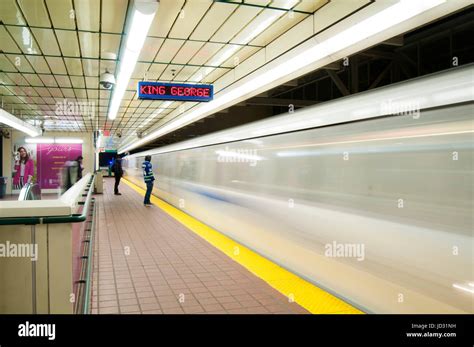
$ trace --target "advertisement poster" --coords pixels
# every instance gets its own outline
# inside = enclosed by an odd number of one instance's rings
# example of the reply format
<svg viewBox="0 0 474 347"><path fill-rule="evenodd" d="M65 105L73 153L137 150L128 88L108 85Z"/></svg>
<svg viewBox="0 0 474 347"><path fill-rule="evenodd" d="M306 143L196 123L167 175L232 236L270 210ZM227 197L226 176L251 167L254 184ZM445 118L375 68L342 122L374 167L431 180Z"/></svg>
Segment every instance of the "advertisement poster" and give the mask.
<svg viewBox="0 0 474 347"><path fill-rule="evenodd" d="M29 178L33 182L37 181L37 161L36 144L15 143L13 147L12 179L13 189L14 192L19 192L23 186L23 185L27 183Z"/></svg>
<svg viewBox="0 0 474 347"><path fill-rule="evenodd" d="M37 182L39 183L41 189L54 189L60 187L60 177L61 171L65 165L66 162L76 160L77 157L82 155L82 144L37 144L38 174Z"/></svg>

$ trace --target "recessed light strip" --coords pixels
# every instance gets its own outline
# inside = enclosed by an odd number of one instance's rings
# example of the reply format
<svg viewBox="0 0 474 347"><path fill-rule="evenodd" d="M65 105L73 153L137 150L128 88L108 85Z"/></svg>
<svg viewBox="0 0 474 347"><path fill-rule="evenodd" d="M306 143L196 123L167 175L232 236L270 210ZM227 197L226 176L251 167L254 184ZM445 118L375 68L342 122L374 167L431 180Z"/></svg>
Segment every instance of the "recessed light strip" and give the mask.
<svg viewBox="0 0 474 347"><path fill-rule="evenodd" d="M75 138L54 138L40 137L38 138L27 138L26 137L25 142L29 144L81 144L84 142L83 139Z"/></svg>
<svg viewBox="0 0 474 347"><path fill-rule="evenodd" d="M0 122L15 129L27 134L28 135L34 137L38 136L42 134L42 130L18 118L6 111L0 108Z"/></svg>
<svg viewBox="0 0 474 347"><path fill-rule="evenodd" d="M122 48L120 56L120 60L117 78L117 82L114 88L112 97L109 108L108 118L114 120L116 117L131 76L135 68L137 61L158 7L158 2L153 1L135 0L133 4L131 15L130 24L127 31L125 44Z"/></svg>

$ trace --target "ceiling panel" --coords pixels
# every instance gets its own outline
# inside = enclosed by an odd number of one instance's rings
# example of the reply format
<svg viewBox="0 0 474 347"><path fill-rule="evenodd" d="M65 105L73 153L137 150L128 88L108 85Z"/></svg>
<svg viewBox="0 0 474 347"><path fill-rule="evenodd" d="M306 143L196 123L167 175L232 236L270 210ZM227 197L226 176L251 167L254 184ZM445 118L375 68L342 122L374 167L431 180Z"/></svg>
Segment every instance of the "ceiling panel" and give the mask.
<svg viewBox="0 0 474 347"><path fill-rule="evenodd" d="M82 59L83 72L85 76L99 76L99 62L98 60L90 59Z"/></svg>
<svg viewBox="0 0 474 347"><path fill-rule="evenodd" d="M50 15L53 27L57 29L76 29L75 16L71 0L46 0L47 9Z"/></svg>
<svg viewBox="0 0 474 347"><path fill-rule="evenodd" d="M159 9L154 19L148 34L150 36L155 36L166 37L168 34L183 5L185 0L162 0L160 2Z"/></svg>
<svg viewBox="0 0 474 347"><path fill-rule="evenodd" d="M101 89L99 93L100 95L100 99L103 100L104 100L105 104L103 105L108 106L109 99L110 95L111 92L109 90L105 90ZM101 104L102 106L102 103Z"/></svg>
<svg viewBox="0 0 474 347"><path fill-rule="evenodd" d="M139 108L139 112L143 112L144 110L144 108L140 108L139 107L141 102L141 100L132 100L129 104L129 108L131 107L135 108Z"/></svg>
<svg viewBox="0 0 474 347"><path fill-rule="evenodd" d="M62 92L65 98L75 98L74 90L69 88L65 88L61 90L63 91Z"/></svg>
<svg viewBox="0 0 474 347"><path fill-rule="evenodd" d="M245 3L257 5L264 6L271 5L272 1L270 0L244 0ZM238 3L243 1L237 0L232 2L236 2ZM303 1L313 1L311 0L300 0Z"/></svg>
<svg viewBox="0 0 474 347"><path fill-rule="evenodd" d="M2 54L0 56L0 71L13 72L17 71L17 70L10 60L8 59L6 55ZM14 57L13 58L14 60Z"/></svg>
<svg viewBox="0 0 474 347"><path fill-rule="evenodd" d="M35 38L38 43L43 54L50 55L61 55L53 30L49 29L32 28L31 30Z"/></svg>
<svg viewBox="0 0 474 347"><path fill-rule="evenodd" d="M287 18L292 18L289 14L282 11L271 9L267 9L262 11L239 32L236 36L232 38L231 42L234 43L246 44L256 37L262 34L262 30L267 30L279 19L283 17L288 16Z"/></svg>
<svg viewBox="0 0 474 347"><path fill-rule="evenodd" d="M43 1L31 0L18 0L18 4L19 4L22 12L26 18L27 21L30 26L51 27L51 23Z"/></svg>
<svg viewBox="0 0 474 347"><path fill-rule="evenodd" d="M194 41L186 41L182 46L179 51L176 55L173 60L173 63L180 64L184 64L188 63L188 61L192 59L192 58L201 48L204 44L204 42Z"/></svg>
<svg viewBox="0 0 474 347"><path fill-rule="evenodd" d="M58 85L53 75L39 75L40 78L44 85L48 87L58 87Z"/></svg>
<svg viewBox="0 0 474 347"><path fill-rule="evenodd" d="M99 88L99 78L97 77L85 77L86 87L91 89L95 89Z"/></svg>
<svg viewBox="0 0 474 347"><path fill-rule="evenodd" d="M175 80L180 81L186 81L200 68L198 67L190 66L186 66L175 76Z"/></svg>
<svg viewBox="0 0 474 347"><path fill-rule="evenodd" d="M63 95L61 89L57 88L49 88L49 91L52 96L57 98L61 98Z"/></svg>
<svg viewBox="0 0 474 347"><path fill-rule="evenodd" d="M4 26L3 26L1 27L0 28L0 44L1 50L5 52L16 53L20 53L21 51Z"/></svg>
<svg viewBox="0 0 474 347"><path fill-rule="evenodd" d="M219 68L215 68L217 69L213 69L213 71L205 76L203 80L204 82L209 83L214 83L216 80L229 71L230 70Z"/></svg>
<svg viewBox="0 0 474 347"><path fill-rule="evenodd" d="M89 99L98 99L99 95L99 91L98 90L88 89L87 90L87 94Z"/></svg>
<svg viewBox="0 0 474 347"><path fill-rule="evenodd" d="M87 99L87 93L85 89L76 89L75 87L74 91L76 95L76 98L85 99Z"/></svg>
<svg viewBox="0 0 474 347"><path fill-rule="evenodd" d="M79 45L78 40L78 36L77 32L73 31L59 30L55 30L56 35L58 39L59 45L63 55L70 57L79 57L80 55Z"/></svg>
<svg viewBox="0 0 474 347"><path fill-rule="evenodd" d="M7 60L10 65L5 64L5 66L1 68L4 71L15 71L17 70L21 72L27 72L31 73L35 72L32 67L29 63L25 56L21 55L15 55L9 54L4 56L9 59L7 59Z"/></svg>
<svg viewBox="0 0 474 347"><path fill-rule="evenodd" d="M165 64L151 64L149 71L147 73L147 79L150 80L158 80L161 75L163 72L167 67L167 65Z"/></svg>
<svg viewBox="0 0 474 347"><path fill-rule="evenodd" d="M32 109L37 109L38 107L34 104L40 104L44 102L42 98L43 97L37 96L31 96L27 99L31 100L32 104ZM34 95L38 95L36 91L34 91ZM35 89L31 88L32 89L34 90Z"/></svg>
<svg viewBox="0 0 474 347"><path fill-rule="evenodd" d="M145 75L146 71L147 72L150 65L149 63L137 63L135 67L134 71L132 75L132 78L143 79Z"/></svg>
<svg viewBox="0 0 474 347"><path fill-rule="evenodd" d="M61 88L71 88L70 78L67 76L58 76L56 75L55 77L57 82Z"/></svg>
<svg viewBox="0 0 474 347"><path fill-rule="evenodd" d="M140 78L131 78L128 84L127 89L128 90L136 90L137 88L137 84L138 82L144 80Z"/></svg>
<svg viewBox="0 0 474 347"><path fill-rule="evenodd" d="M209 11L208 11L199 24L195 29L189 39L197 40L201 40L208 41L212 36L219 28L237 8L237 5L220 3L214 3Z"/></svg>
<svg viewBox="0 0 474 347"><path fill-rule="evenodd" d="M75 88L85 88L85 82L84 77L80 76L71 76L70 79L71 79L72 87Z"/></svg>
<svg viewBox="0 0 474 347"><path fill-rule="evenodd" d="M110 59L109 54L113 54L117 57L118 57L120 45L120 41L121 37L120 35L110 34L101 34L101 58L108 59Z"/></svg>
<svg viewBox="0 0 474 347"><path fill-rule="evenodd" d="M244 61L249 57L254 54L262 48L249 46L247 47L243 47L235 54L221 65L222 66L226 67L233 68L238 65Z"/></svg>
<svg viewBox="0 0 474 347"><path fill-rule="evenodd" d="M198 23L199 23L206 12L212 4L212 0L202 0L198 1L188 1L179 13L171 30L168 37L175 38L180 38L184 39L188 38Z"/></svg>
<svg viewBox="0 0 474 347"><path fill-rule="evenodd" d="M184 67L180 65L171 65L173 64L166 66L166 69L165 69L160 77L160 80L163 81L169 81L173 80L174 76Z"/></svg>
<svg viewBox="0 0 474 347"><path fill-rule="evenodd" d="M191 64L199 65L203 65L207 61L221 49L224 47L224 44L214 43L206 43L196 54L189 62Z"/></svg>
<svg viewBox="0 0 474 347"><path fill-rule="evenodd" d="M37 73L51 73L51 72L48 65L46 59L41 56L37 56L28 55L26 58Z"/></svg>
<svg viewBox="0 0 474 347"><path fill-rule="evenodd" d="M251 41L250 44L262 46L266 46L267 45L290 29L301 21L307 17L307 15L299 13L293 13L292 15L286 14L282 16L266 30L261 34Z"/></svg>
<svg viewBox="0 0 474 347"><path fill-rule="evenodd" d="M26 23L20 10L17 5L15 0L0 0L0 19L3 23L8 24L24 25Z"/></svg>
<svg viewBox="0 0 474 347"><path fill-rule="evenodd" d="M97 33L79 32L78 35L79 35L79 39L82 58L83 57L99 58L99 34Z"/></svg>
<svg viewBox="0 0 474 347"><path fill-rule="evenodd" d="M38 94L42 97L49 97L51 96L47 88L41 87L36 87L35 89Z"/></svg>
<svg viewBox="0 0 474 347"><path fill-rule="evenodd" d="M34 89L35 88L29 87L24 87L20 90L24 93L22 94L30 97L33 97L38 95Z"/></svg>
<svg viewBox="0 0 474 347"><path fill-rule="evenodd" d="M18 46L24 53L33 54L41 54L40 48L38 46L34 38L31 34L31 32L28 28L24 27L8 27L9 32ZM2 48L5 44L3 41L4 38L0 36ZM5 38L7 46L11 43L6 36ZM6 48L5 51L10 52ZM16 53L16 50L12 51Z"/></svg>
<svg viewBox="0 0 474 347"><path fill-rule="evenodd" d="M179 50L184 43L184 41L182 40L167 39L163 44L160 49L154 61L167 63L171 62L173 58Z"/></svg>
<svg viewBox="0 0 474 347"><path fill-rule="evenodd" d="M220 42L229 42L233 36L234 36L244 27L256 16L262 11L260 8L245 6L240 6L228 19L212 37L210 40Z"/></svg>
<svg viewBox="0 0 474 347"><path fill-rule="evenodd" d="M99 31L100 21L100 1L94 0L74 0L74 5L77 25L79 30Z"/></svg>
<svg viewBox="0 0 474 347"><path fill-rule="evenodd" d="M162 45L164 41L165 40L161 38L147 37L143 48L141 52L138 60L141 61L153 61L158 51Z"/></svg>
<svg viewBox="0 0 474 347"><path fill-rule="evenodd" d="M320 8L321 7L329 2L329 0L303 0L292 9L301 11L310 12L314 12Z"/></svg>
<svg viewBox="0 0 474 347"><path fill-rule="evenodd" d="M64 58L64 61L69 75L81 75L83 74L82 63L81 65L81 60L77 58Z"/></svg>
<svg viewBox="0 0 474 347"><path fill-rule="evenodd" d="M128 0L102 0L102 15L101 19L102 31L107 32L122 33L123 27L127 12ZM109 15L113 12L113 16Z"/></svg>
<svg viewBox="0 0 474 347"><path fill-rule="evenodd" d="M124 95L124 100L132 100L134 98L135 94L135 92L130 91L126 91Z"/></svg>
<svg viewBox="0 0 474 347"><path fill-rule="evenodd" d="M47 57L45 58L48 64L51 68L51 71L55 74L67 74L66 66L65 65L62 58L58 57Z"/></svg>
<svg viewBox="0 0 474 347"><path fill-rule="evenodd" d="M11 81L15 84L21 86L25 86L29 85L30 80L27 81L26 78L30 78L36 82L36 85L42 86L43 84L39 78L35 75L26 74L24 79L23 75L19 73L15 73L9 72L6 74L10 80Z"/></svg>

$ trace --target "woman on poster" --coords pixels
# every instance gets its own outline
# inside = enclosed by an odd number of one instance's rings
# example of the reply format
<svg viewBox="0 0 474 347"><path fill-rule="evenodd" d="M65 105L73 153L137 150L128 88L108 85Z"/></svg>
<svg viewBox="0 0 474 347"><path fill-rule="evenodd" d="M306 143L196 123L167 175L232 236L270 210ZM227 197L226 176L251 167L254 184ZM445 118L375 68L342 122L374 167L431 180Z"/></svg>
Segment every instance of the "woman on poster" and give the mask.
<svg viewBox="0 0 474 347"><path fill-rule="evenodd" d="M27 150L23 147L19 147L18 150L19 155L19 159L15 161L14 171L13 184L14 189L21 189L24 185L32 180L34 175L34 161L29 156Z"/></svg>

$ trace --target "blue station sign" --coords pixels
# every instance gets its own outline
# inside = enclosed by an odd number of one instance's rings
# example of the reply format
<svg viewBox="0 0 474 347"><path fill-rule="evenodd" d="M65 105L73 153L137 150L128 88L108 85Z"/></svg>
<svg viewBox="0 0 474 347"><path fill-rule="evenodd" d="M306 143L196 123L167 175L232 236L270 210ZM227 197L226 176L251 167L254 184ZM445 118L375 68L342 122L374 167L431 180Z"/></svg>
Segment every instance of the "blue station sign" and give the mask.
<svg viewBox="0 0 474 347"><path fill-rule="evenodd" d="M213 85L193 84L171 83L139 81L137 86L138 98L143 99L167 100L184 101L206 102L213 100Z"/></svg>

